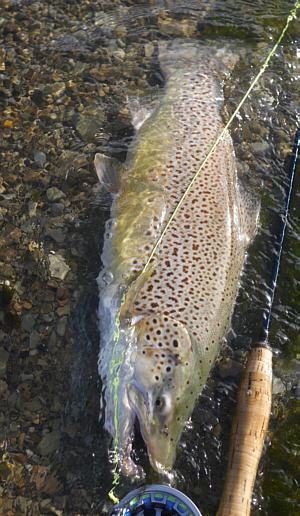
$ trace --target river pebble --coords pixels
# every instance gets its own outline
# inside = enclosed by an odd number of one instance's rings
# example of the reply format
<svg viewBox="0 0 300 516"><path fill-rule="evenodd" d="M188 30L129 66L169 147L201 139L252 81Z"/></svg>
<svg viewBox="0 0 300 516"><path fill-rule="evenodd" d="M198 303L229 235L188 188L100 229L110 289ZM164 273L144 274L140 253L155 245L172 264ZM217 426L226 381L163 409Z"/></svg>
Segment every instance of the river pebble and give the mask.
<svg viewBox="0 0 300 516"><path fill-rule="evenodd" d="M284 383L283 382L279 377L273 376L272 391L273 395L281 395L285 393L286 392L286 388Z"/></svg>
<svg viewBox="0 0 300 516"><path fill-rule="evenodd" d="M35 151L34 156L34 160L37 165L42 168L45 165L46 161L46 154L44 152L40 151Z"/></svg>
<svg viewBox="0 0 300 516"><path fill-rule="evenodd" d="M48 259L49 257L49 268L51 276L58 279L63 280L64 280L66 276L70 270L70 268L65 261L65 260L61 255L57 254L49 254Z"/></svg>
<svg viewBox="0 0 300 516"><path fill-rule="evenodd" d="M53 453L58 449L60 442L61 436L61 432L58 430L56 430L46 434L41 440L38 446L39 451L43 457L44 456L49 455Z"/></svg>
<svg viewBox="0 0 300 516"><path fill-rule="evenodd" d="M46 193L47 197L50 202L56 202L66 197L65 193L56 187L51 187L49 188L48 188Z"/></svg>
<svg viewBox="0 0 300 516"><path fill-rule="evenodd" d="M56 329L57 333L60 337L64 337L65 335L68 322L68 318L66 317L62 317L58 320Z"/></svg>
<svg viewBox="0 0 300 516"><path fill-rule="evenodd" d="M21 324L22 328L28 332L30 332L33 328L35 324L36 319L34 315L30 313L27 313L29 314L25 314L22 318L22 320Z"/></svg>
<svg viewBox="0 0 300 516"><path fill-rule="evenodd" d="M218 371L221 378L235 377L242 373L243 369L244 369L242 364L230 358L223 358L218 364Z"/></svg>
<svg viewBox="0 0 300 516"><path fill-rule="evenodd" d="M268 153L270 149L270 144L267 142L256 142L252 144L251 143L250 148L251 150L254 154L259 155L264 155Z"/></svg>

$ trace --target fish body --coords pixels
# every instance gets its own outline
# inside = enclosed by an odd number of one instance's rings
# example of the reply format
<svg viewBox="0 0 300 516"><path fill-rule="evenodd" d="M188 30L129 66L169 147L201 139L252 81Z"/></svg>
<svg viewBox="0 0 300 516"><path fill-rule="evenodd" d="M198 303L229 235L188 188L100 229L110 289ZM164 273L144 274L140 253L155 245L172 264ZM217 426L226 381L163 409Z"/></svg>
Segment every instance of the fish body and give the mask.
<svg viewBox="0 0 300 516"><path fill-rule="evenodd" d="M185 424L206 381L229 323L247 247L256 227L257 210L237 181L235 154L228 131L205 165L164 237L149 267L141 273L166 222L223 128L220 110L223 98L219 72L228 66L209 50L189 42L164 46L160 51L161 66L166 78L165 90L155 110L140 127L119 182L119 191L114 197L103 250L104 269L100 277L100 298L99 313L102 341L98 366L104 386L106 408L105 426L113 436L123 469L130 474L138 472L130 457L134 419L138 419L152 466L159 471L170 469L174 463L177 444ZM101 182L109 188L109 167L103 156L96 155L95 164Z"/></svg>

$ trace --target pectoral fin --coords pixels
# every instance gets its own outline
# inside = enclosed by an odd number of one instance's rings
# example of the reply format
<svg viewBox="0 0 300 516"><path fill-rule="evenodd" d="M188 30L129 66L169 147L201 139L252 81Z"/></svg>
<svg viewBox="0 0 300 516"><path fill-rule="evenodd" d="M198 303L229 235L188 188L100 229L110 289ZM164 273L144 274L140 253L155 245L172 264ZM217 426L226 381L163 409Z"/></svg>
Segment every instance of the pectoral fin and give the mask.
<svg viewBox="0 0 300 516"><path fill-rule="evenodd" d="M124 167L121 162L114 158L107 156L103 154L97 153L95 156L94 163L95 167L99 180L100 184L106 192L112 193L117 193L120 188L120 179L122 171Z"/></svg>
<svg viewBox="0 0 300 516"><path fill-rule="evenodd" d="M131 114L132 120L132 124L136 132L138 132L144 124L152 115L159 105L161 100L161 95L158 91L155 95L140 97L128 97L127 100L128 107Z"/></svg>

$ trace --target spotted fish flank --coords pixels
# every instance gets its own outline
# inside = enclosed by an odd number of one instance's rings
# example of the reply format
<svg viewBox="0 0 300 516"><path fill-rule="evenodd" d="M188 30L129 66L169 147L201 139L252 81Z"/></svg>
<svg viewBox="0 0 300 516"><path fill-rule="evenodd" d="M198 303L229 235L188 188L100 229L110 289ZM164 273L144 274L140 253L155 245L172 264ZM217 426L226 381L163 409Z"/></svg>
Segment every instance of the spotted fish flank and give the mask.
<svg viewBox="0 0 300 516"><path fill-rule="evenodd" d="M228 65L227 56L189 42L176 42L160 49L160 62L166 78L165 91L156 109L141 127L121 177L119 193L115 195L103 253L104 271L100 279L101 290L99 311L102 339L99 368L105 388L106 414L106 427L115 438L115 444L122 455L122 469L131 474L136 469L130 457L133 424L137 416L152 466L158 470L171 468L175 459L176 447L185 423L206 380L229 322L247 246L255 231L257 214L254 204L237 183L235 157L231 139L228 132L206 164L165 236L150 267L144 274L140 274L162 229L223 127L220 109L222 102L220 74L225 72ZM97 155L96 162L99 177L106 177L107 158Z"/></svg>

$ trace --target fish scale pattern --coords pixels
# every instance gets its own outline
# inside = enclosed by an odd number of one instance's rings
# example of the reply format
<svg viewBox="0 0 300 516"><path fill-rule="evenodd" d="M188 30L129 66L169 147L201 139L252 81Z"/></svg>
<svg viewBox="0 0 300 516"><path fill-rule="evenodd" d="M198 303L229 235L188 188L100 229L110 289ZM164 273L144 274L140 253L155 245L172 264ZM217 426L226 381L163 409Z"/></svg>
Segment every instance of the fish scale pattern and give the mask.
<svg viewBox="0 0 300 516"><path fill-rule="evenodd" d="M232 239L236 230L233 226L232 213L232 201L236 193L236 175L233 148L230 136L226 134L224 139L205 166L166 235L157 254L155 268L152 276L138 292L134 301L134 313L139 314L152 314L157 313L172 317L185 325L191 335L202 344L207 341L207 336L211 337L211 321L214 317L216 309L225 301L226 296L232 299L233 291L227 284L232 250ZM222 123L217 102L212 102L216 95L220 98L216 79L201 72L186 74L181 81L179 92L175 79L170 78L171 90L168 94L172 97L175 87L177 94L172 110L172 117L168 123L173 126L173 134L174 146L170 152L169 158L161 173L154 174L166 178L166 218L171 214L222 128ZM140 256L149 255L149 246L140 248ZM217 321L216 325L221 327L221 323Z"/></svg>

